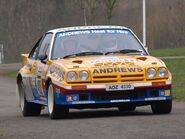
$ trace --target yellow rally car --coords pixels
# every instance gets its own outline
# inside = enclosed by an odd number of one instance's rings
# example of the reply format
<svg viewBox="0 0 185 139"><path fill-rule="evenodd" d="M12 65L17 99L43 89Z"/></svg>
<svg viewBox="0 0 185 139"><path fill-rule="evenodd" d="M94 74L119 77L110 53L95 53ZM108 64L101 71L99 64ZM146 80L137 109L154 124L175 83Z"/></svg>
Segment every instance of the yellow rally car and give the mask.
<svg viewBox="0 0 185 139"><path fill-rule="evenodd" d="M18 90L17 94L20 107L24 116L30 116L39 115L44 106L48 107L49 116L53 119L66 117L69 112L69 108L95 108L118 107L120 111L133 111L137 106L150 105L154 114L163 114L170 113L172 108L172 101L171 84L172 76L163 61L158 58L150 56L139 40L130 29L119 26L86 26L84 27L70 27L51 30L44 34L29 54L22 54L23 66L17 74L17 86Z"/></svg>

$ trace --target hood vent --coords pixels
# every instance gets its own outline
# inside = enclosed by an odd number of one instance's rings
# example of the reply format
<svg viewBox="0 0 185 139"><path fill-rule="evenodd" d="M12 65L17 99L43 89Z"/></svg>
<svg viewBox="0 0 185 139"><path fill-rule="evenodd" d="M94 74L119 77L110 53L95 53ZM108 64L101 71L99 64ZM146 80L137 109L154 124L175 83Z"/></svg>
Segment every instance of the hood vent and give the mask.
<svg viewBox="0 0 185 139"><path fill-rule="evenodd" d="M144 61L148 58L144 57L137 57L137 60L141 60Z"/></svg>
<svg viewBox="0 0 185 139"><path fill-rule="evenodd" d="M153 63L150 63L154 65L158 63L156 62L152 62Z"/></svg>
<svg viewBox="0 0 185 139"><path fill-rule="evenodd" d="M72 61L72 63L82 64L83 61L81 60L76 60Z"/></svg>

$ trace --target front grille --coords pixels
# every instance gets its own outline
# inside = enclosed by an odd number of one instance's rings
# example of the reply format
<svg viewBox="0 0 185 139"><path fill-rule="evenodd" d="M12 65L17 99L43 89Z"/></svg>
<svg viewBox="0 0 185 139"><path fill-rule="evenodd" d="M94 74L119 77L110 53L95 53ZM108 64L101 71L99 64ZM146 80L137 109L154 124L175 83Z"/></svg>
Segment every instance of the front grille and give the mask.
<svg viewBox="0 0 185 139"><path fill-rule="evenodd" d="M132 74L128 75L111 75L97 76L93 76L92 83L111 83L126 82L140 81L144 81L145 77L144 79L144 74Z"/></svg>
<svg viewBox="0 0 185 139"><path fill-rule="evenodd" d="M111 75L109 76L93 76L93 83L116 83L118 80L118 76L116 75L112 75L114 76Z"/></svg>
<svg viewBox="0 0 185 139"><path fill-rule="evenodd" d="M79 100L82 101L92 100L93 101L103 101L112 100L129 99L142 99L150 97L159 97L159 90L157 89L153 89L147 90L143 89L139 89L139 90L120 91L119 92L115 91L106 92L106 91L101 92L99 91L87 92L79 93Z"/></svg>
<svg viewBox="0 0 185 139"><path fill-rule="evenodd" d="M146 96L146 91L142 91L144 90L140 91L128 91L118 92L114 92L98 93L93 93L91 94L92 100L96 101L103 100L112 100L127 99L134 99L145 98Z"/></svg>
<svg viewBox="0 0 185 139"><path fill-rule="evenodd" d="M126 82L139 81L144 81L144 74L135 74L133 75L121 75L121 82Z"/></svg>
<svg viewBox="0 0 185 139"><path fill-rule="evenodd" d="M80 101L84 101L88 100L88 94L79 94L79 99Z"/></svg>

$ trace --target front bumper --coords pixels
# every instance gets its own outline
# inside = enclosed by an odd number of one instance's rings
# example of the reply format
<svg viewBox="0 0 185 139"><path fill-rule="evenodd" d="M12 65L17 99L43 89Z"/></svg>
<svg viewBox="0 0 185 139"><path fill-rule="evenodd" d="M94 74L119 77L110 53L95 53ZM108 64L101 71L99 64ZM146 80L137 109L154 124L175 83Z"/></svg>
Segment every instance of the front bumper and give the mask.
<svg viewBox="0 0 185 139"><path fill-rule="evenodd" d="M121 105L125 103L134 103L137 105L148 105L156 101L160 101L171 100L172 98L171 88L171 84L170 82L166 82L165 84L158 86L155 85L147 82L148 83L142 84L136 84L134 90L122 91L106 91L103 85L102 85L98 87L91 86L84 88L72 88L74 87L69 88L65 88L56 84L52 83L56 90L55 93L55 103L59 105L64 105L69 107L73 107L77 106L82 107L95 107L108 106L108 107Z"/></svg>

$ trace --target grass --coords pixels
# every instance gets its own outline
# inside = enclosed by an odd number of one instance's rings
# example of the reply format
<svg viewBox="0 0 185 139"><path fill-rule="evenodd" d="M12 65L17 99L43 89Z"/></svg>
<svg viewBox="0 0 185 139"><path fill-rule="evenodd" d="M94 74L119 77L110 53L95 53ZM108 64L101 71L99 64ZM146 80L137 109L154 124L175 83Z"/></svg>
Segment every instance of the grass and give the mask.
<svg viewBox="0 0 185 139"><path fill-rule="evenodd" d="M185 100L185 59L170 59L166 60L168 59L164 60L163 60L166 64L170 71L171 71L173 79L172 78L173 82L173 88L172 86L173 96L174 98L180 100Z"/></svg>
<svg viewBox="0 0 185 139"><path fill-rule="evenodd" d="M4 72L0 72L0 76L5 76L11 78L16 78L17 71L2 71Z"/></svg>
<svg viewBox="0 0 185 139"><path fill-rule="evenodd" d="M185 47L181 47L183 48L170 48L160 49L156 49L150 50L149 48L149 51L150 55L158 57L173 56L185 56Z"/></svg>

